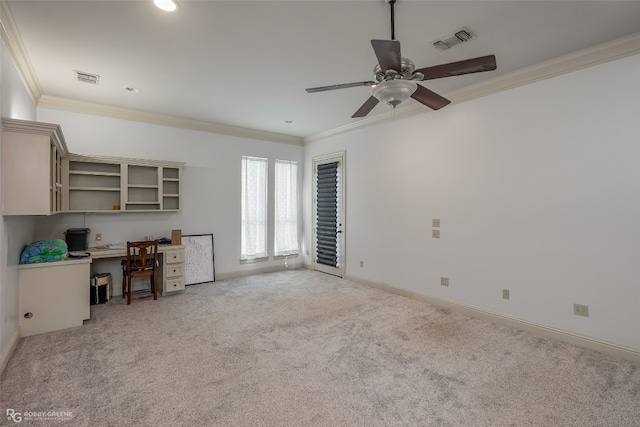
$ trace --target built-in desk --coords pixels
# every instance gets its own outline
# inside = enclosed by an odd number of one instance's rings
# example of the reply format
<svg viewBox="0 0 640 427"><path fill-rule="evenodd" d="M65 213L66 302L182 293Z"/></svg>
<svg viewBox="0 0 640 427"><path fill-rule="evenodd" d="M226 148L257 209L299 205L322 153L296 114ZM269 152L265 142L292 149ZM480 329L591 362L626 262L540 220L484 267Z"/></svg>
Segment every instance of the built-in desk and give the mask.
<svg viewBox="0 0 640 427"><path fill-rule="evenodd" d="M90 318L90 265L101 260L126 258L126 249L105 249L89 248L90 257L77 259L69 258L64 261L19 265L19 300L21 337L84 325L83 321ZM184 274L185 270L185 247L181 245L158 245L160 265L157 280L161 296L185 290ZM121 273L111 279L119 283Z"/></svg>
<svg viewBox="0 0 640 427"><path fill-rule="evenodd" d="M158 245L160 264L157 280L161 285L158 289L163 296L171 293L183 291L185 287L184 275L185 271L185 245ZM97 261L101 259L126 258L126 248L120 249L107 249L89 248L88 251L91 255L91 259ZM116 278L111 279L116 281Z"/></svg>

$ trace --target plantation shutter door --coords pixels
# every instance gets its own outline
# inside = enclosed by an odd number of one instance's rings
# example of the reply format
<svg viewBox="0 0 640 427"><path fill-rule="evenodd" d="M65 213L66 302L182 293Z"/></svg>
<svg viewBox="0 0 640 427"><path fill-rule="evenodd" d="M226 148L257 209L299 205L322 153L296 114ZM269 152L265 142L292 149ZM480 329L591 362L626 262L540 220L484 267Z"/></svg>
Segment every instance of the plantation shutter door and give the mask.
<svg viewBox="0 0 640 427"><path fill-rule="evenodd" d="M338 219L338 178L339 162L320 164L317 167L317 187L316 248L317 258L316 262L322 264L333 267L338 267L338 234L340 233Z"/></svg>

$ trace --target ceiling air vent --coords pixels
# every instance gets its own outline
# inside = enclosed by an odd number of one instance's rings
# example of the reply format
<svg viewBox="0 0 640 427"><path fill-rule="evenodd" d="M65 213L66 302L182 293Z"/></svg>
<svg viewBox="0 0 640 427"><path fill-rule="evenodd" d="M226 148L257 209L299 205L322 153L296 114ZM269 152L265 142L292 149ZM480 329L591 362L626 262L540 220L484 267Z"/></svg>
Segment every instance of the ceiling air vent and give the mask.
<svg viewBox="0 0 640 427"><path fill-rule="evenodd" d="M97 85L99 84L99 75L93 74L88 73L76 70L73 71L76 73L76 80L80 81L81 82Z"/></svg>
<svg viewBox="0 0 640 427"><path fill-rule="evenodd" d="M444 37L431 43L435 47L441 50L446 50L458 44L469 41L477 36L466 27L463 27L452 35L447 37Z"/></svg>

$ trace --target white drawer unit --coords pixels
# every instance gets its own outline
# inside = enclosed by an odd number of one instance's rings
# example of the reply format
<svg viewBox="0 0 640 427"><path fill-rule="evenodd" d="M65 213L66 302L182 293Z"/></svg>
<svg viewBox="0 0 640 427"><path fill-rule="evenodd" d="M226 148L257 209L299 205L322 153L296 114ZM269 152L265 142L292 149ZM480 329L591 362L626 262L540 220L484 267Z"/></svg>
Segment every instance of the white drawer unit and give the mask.
<svg viewBox="0 0 640 427"><path fill-rule="evenodd" d="M185 256L185 251L184 246L180 245L168 250L163 253L164 260L163 265L162 294L164 295L185 290L185 282L184 278L185 268L184 260Z"/></svg>

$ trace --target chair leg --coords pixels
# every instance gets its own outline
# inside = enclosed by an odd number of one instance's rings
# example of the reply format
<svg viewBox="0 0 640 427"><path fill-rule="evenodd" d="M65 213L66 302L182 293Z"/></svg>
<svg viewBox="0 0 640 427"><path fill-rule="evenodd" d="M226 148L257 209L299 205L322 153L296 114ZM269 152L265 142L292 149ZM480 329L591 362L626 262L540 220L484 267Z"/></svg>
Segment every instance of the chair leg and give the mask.
<svg viewBox="0 0 640 427"><path fill-rule="evenodd" d="M126 292L127 294L127 304L128 306L131 302L131 277L129 276L127 276Z"/></svg>

